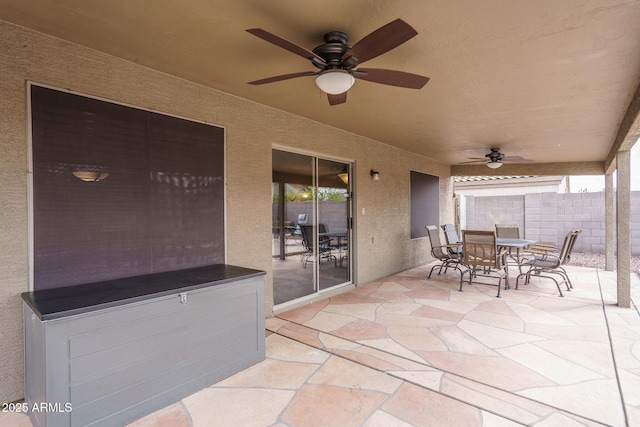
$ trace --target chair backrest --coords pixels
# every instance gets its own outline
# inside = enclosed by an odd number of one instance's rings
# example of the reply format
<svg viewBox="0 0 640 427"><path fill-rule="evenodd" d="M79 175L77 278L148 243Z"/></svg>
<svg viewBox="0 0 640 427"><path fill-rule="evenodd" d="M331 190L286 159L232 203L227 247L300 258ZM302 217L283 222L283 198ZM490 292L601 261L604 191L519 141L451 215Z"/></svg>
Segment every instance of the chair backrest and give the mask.
<svg viewBox="0 0 640 427"><path fill-rule="evenodd" d="M299 226L301 231L302 237L302 243L304 248L311 252L313 252L313 226L311 225L306 225L302 224L300 225Z"/></svg>
<svg viewBox="0 0 640 427"><path fill-rule="evenodd" d="M496 235L494 231L470 230L463 230L463 264L470 266L479 266L486 267L501 268L496 241Z"/></svg>
<svg viewBox="0 0 640 427"><path fill-rule="evenodd" d="M319 236L318 239L319 248L321 248L321 249L328 244L330 244L331 238L327 236ZM320 234L329 232L328 231L328 229L325 223L319 223L318 226L318 233Z"/></svg>
<svg viewBox="0 0 640 427"><path fill-rule="evenodd" d="M495 224L496 233L496 237L503 238L513 238L518 239L520 238L519 233L519 229L518 225L512 224Z"/></svg>
<svg viewBox="0 0 640 427"><path fill-rule="evenodd" d="M428 225L424 227L427 231L431 246L431 252L432 256L440 260L449 258L449 255L443 251L441 242L439 229L434 225Z"/></svg>
<svg viewBox="0 0 640 427"><path fill-rule="evenodd" d="M451 224L445 224L441 227L444 232L446 242L450 245L461 243L461 240L457 232L455 225ZM454 247L450 246L447 250L450 254L457 257L461 257L462 253L462 248L458 247L460 246Z"/></svg>
<svg viewBox="0 0 640 427"><path fill-rule="evenodd" d="M455 225L451 224L445 224L442 226L447 244L453 244L460 243L461 241L457 232Z"/></svg>
<svg viewBox="0 0 640 427"><path fill-rule="evenodd" d="M577 229L571 231L566 235L561 249L558 258L560 265L565 265L570 261L570 257L574 246L578 236L582 233L582 230Z"/></svg>
<svg viewBox="0 0 640 427"><path fill-rule="evenodd" d="M304 213L302 213L298 215L298 224L307 224L308 222L308 214Z"/></svg>

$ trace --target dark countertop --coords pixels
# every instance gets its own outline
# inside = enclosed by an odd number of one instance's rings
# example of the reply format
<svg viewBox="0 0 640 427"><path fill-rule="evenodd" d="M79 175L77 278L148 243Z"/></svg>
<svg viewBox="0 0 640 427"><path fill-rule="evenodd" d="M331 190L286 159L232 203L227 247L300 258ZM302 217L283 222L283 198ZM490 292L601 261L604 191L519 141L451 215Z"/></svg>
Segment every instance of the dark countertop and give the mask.
<svg viewBox="0 0 640 427"><path fill-rule="evenodd" d="M238 280L265 275L263 271L223 264L212 265L182 270L158 273L73 286L22 293L21 298L33 311L40 320L44 321L61 318L126 304L222 284Z"/></svg>

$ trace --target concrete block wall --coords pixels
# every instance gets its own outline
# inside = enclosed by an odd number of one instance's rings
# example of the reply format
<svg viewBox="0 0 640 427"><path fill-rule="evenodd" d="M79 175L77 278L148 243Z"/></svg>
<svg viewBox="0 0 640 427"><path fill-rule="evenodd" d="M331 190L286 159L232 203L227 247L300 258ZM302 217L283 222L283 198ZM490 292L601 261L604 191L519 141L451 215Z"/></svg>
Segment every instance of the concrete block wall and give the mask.
<svg viewBox="0 0 640 427"><path fill-rule="evenodd" d="M320 222L324 223L329 231L345 231L347 226L347 201L319 201L319 209L321 218ZM309 223L311 223L313 214L313 201L306 201L304 202L290 203L286 204L285 221L289 221L293 224L298 224L298 214L307 214L309 218ZM272 206L272 217L275 217L278 208L276 202Z"/></svg>
<svg viewBox="0 0 640 427"><path fill-rule="evenodd" d="M520 228L524 227L525 222L524 209L524 199L520 196L502 196L498 197L467 197L466 203L468 215L467 219L468 229L493 229L495 224L517 224Z"/></svg>
<svg viewBox="0 0 640 427"><path fill-rule="evenodd" d="M465 195L466 217L466 224L461 224L462 228L491 230L498 224L515 224L519 226L522 237L558 245L562 244L567 233L573 229L583 229L574 249L579 252L605 253L605 192L596 193L532 193L516 196L474 197ZM633 255L640 255L640 191L633 191L631 195L631 238Z"/></svg>

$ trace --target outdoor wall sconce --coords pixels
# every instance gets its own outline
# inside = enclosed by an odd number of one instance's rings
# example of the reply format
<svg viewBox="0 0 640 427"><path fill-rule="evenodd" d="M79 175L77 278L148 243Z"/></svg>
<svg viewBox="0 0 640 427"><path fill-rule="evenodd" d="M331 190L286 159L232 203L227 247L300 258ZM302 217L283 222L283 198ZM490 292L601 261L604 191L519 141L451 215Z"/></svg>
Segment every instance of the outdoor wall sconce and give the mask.
<svg viewBox="0 0 640 427"><path fill-rule="evenodd" d="M370 172L370 176L371 175L373 181L379 181L380 179L380 174L379 172L372 169Z"/></svg>
<svg viewBox="0 0 640 427"><path fill-rule="evenodd" d="M106 172L92 171L74 171L73 174L76 178L86 182L97 182L101 181L105 179L110 175Z"/></svg>

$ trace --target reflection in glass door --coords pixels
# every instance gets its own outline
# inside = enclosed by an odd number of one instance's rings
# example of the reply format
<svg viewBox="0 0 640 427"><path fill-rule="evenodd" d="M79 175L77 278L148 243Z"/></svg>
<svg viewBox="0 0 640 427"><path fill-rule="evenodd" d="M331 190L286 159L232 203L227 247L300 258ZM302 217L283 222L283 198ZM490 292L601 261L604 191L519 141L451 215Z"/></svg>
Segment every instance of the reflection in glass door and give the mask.
<svg viewBox="0 0 640 427"><path fill-rule="evenodd" d="M318 290L324 290L349 281L350 276L349 259L349 228L348 223L350 216L350 198L348 182L349 168L347 164L321 159L317 160L317 188L316 195L317 205L318 249L329 254L328 263L334 262L335 267L319 268L318 273Z"/></svg>
<svg viewBox="0 0 640 427"><path fill-rule="evenodd" d="M273 224L272 229L274 285L274 305L281 304L351 282L350 253L350 233L351 201L348 180L350 164L277 150L273 150L272 210Z"/></svg>

